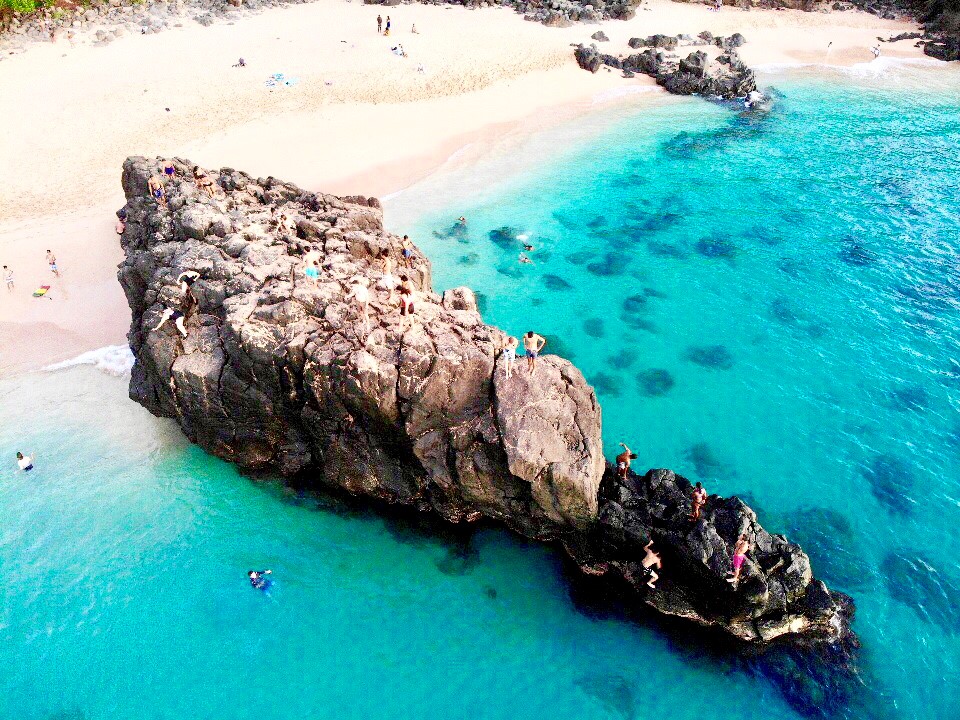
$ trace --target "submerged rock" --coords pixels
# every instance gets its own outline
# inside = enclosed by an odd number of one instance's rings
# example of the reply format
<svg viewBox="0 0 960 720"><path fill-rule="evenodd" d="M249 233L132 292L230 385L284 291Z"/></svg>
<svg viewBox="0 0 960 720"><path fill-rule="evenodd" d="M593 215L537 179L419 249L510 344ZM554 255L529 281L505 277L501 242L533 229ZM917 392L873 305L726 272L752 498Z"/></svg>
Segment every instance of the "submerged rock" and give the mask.
<svg viewBox="0 0 960 720"><path fill-rule="evenodd" d="M498 352L506 334L482 322L474 293L465 287L433 293L429 261L417 250L404 268L400 239L384 230L379 201L357 196L340 198L309 192L272 178L255 178L228 168L209 174L216 186L211 198L187 178L191 164L177 160L178 175L166 183L167 207L158 206L146 186L160 162L134 157L123 163L127 224L121 240L125 255L118 274L133 315L128 339L135 358L129 395L156 415L173 418L192 441L245 470L279 473L305 488L328 488L424 511L453 524L491 518L530 538L558 541L587 576L604 575L627 587L635 603L725 631L745 641L761 644L783 635L831 639L849 635L850 601L814 580L806 554L781 536L768 534L741 500L712 497L701 522L689 524L690 482L665 469L619 479L602 457L600 405L578 369L558 355L542 355L532 375L521 362L508 380ZM403 318L381 285L385 252L415 288L415 316ZM745 531L755 543L738 589L726 582L733 541ZM639 561L650 538L665 559L659 589L649 593ZM468 572L475 561L466 546L438 560L439 571L452 574ZM349 294L359 281L370 289L370 327ZM156 328L166 307L184 313L185 338L171 322ZM304 254L319 253L318 278L304 276ZM200 276L186 291L177 279L188 270ZM620 385L616 377L600 374L608 392ZM559 339L548 336L547 352L563 352ZM495 231L494 243L514 236L508 228Z"/></svg>

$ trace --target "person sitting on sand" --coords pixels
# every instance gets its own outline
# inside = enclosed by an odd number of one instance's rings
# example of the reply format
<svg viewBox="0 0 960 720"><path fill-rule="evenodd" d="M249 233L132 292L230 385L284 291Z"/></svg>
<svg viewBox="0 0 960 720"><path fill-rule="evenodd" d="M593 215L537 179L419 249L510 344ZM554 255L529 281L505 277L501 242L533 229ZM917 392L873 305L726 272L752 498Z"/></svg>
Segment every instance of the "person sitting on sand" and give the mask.
<svg viewBox="0 0 960 720"><path fill-rule="evenodd" d="M205 191L210 199L215 196L215 181L207 175L198 165L193 168L194 181L197 187Z"/></svg>
<svg viewBox="0 0 960 720"><path fill-rule="evenodd" d="M741 534L736 542L733 553L733 569L730 576L726 581L732 583L735 589L737 588L742 568L746 558L746 554L750 549L750 544L746 534Z"/></svg>
<svg viewBox="0 0 960 720"><path fill-rule="evenodd" d="M159 176L155 175L149 178L148 183L148 188L152 197L153 197L161 207L166 207L166 197L162 179Z"/></svg>
<svg viewBox="0 0 960 720"><path fill-rule="evenodd" d="M401 57L406 57L406 54L402 46L402 44L398 44L398 45L392 48L392 52L397 55Z"/></svg>
<svg viewBox="0 0 960 720"><path fill-rule="evenodd" d="M50 270L54 275L55 277L59 277L59 272L57 264L56 256L48 249L45 257L48 264Z"/></svg>
<svg viewBox="0 0 960 720"><path fill-rule="evenodd" d="M18 451L16 457L19 470L25 472L31 471L34 467L33 462L33 456L24 454Z"/></svg>
<svg viewBox="0 0 960 720"><path fill-rule="evenodd" d="M313 247L303 256L304 274L315 286L319 284L321 254L317 247Z"/></svg>
<svg viewBox="0 0 960 720"><path fill-rule="evenodd" d="M412 268L413 246L408 235L404 235L402 239L402 253L406 267L408 268Z"/></svg>
<svg viewBox="0 0 960 720"><path fill-rule="evenodd" d="M157 331L169 320L173 320L176 328L185 339L188 333L187 332L184 325L184 314L178 310L167 307L161 316L161 318L157 325L153 328L153 331Z"/></svg>
<svg viewBox="0 0 960 720"><path fill-rule="evenodd" d="M692 493L692 510L689 518L691 522L697 521L701 515L701 510L707 500L707 492L703 487L701 482L697 481Z"/></svg>
<svg viewBox="0 0 960 720"><path fill-rule="evenodd" d="M650 589L655 589L655 583L659 578L658 573L652 569L655 568L662 570L662 562L659 554L652 550L653 542L652 538L644 547L646 553L641 563L647 574L647 584Z"/></svg>
<svg viewBox="0 0 960 720"><path fill-rule="evenodd" d="M501 356L505 364L505 377L508 379L512 377L516 356L516 350L519 344L518 339L510 335L506 340L506 344L502 349Z"/></svg>
<svg viewBox="0 0 960 720"><path fill-rule="evenodd" d="M370 297L366 279L357 277L351 286L348 298L352 298L356 302L360 309L362 314L365 331L369 333L370 329L369 318L369 303Z"/></svg>
<svg viewBox="0 0 960 720"><path fill-rule="evenodd" d="M14 283L14 274L12 270L7 265L3 265L3 275L4 279L8 292L13 291L15 286Z"/></svg>
<svg viewBox="0 0 960 720"><path fill-rule="evenodd" d="M387 250L383 250L381 254L383 261L383 275L376 286L389 292L388 303L393 304L395 297L395 291L399 283L396 277L392 274L393 266L393 262Z"/></svg>
<svg viewBox="0 0 960 720"><path fill-rule="evenodd" d="M272 570L266 568L265 570L257 571L252 570L248 571L248 576L251 586L255 589L264 590L268 587L269 583L267 579L264 576L272 574Z"/></svg>
<svg viewBox="0 0 960 720"><path fill-rule="evenodd" d="M624 448L624 452L620 453L616 458L616 464L617 474L620 479L626 480L631 461L639 457L631 451L622 441L619 445Z"/></svg>
<svg viewBox="0 0 960 720"><path fill-rule="evenodd" d="M523 340L529 373L531 374L535 371L536 360L546 343L546 339L530 330L524 335Z"/></svg>

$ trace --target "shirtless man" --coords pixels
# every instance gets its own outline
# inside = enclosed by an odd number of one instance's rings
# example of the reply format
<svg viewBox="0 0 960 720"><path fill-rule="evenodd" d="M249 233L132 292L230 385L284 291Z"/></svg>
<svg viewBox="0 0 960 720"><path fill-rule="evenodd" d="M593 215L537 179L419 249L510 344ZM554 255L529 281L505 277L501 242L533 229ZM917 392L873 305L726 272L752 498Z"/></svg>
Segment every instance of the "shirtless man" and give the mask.
<svg viewBox="0 0 960 720"><path fill-rule="evenodd" d="M23 453L18 451L16 455L19 470L25 472L31 471L34 467L33 463L34 457L33 455L24 455Z"/></svg>
<svg viewBox="0 0 960 720"><path fill-rule="evenodd" d="M315 286L319 283L319 269L321 258L321 254L317 248L314 247L303 256L304 272L305 276L312 281Z"/></svg>
<svg viewBox="0 0 960 720"><path fill-rule="evenodd" d="M8 292L12 292L14 289L14 275L12 270L6 265L2 265L4 281L5 282Z"/></svg>
<svg viewBox="0 0 960 720"><path fill-rule="evenodd" d="M698 481L695 486L692 493L692 510L689 519L692 523L696 521L701 517L701 510L707 500L707 492L703 487L701 482Z"/></svg>
<svg viewBox="0 0 960 720"><path fill-rule="evenodd" d="M179 311L168 307L163 313L159 322L153 329L153 331L159 330L167 321L172 319L177 329L185 339L187 336L187 332L184 325L184 315Z"/></svg>
<svg viewBox="0 0 960 720"><path fill-rule="evenodd" d="M59 270L58 270L56 257L49 248L46 252L46 262L47 262L51 272L53 273L55 277L59 277Z"/></svg>
<svg viewBox="0 0 960 720"><path fill-rule="evenodd" d="M624 448L624 452L620 453L616 458L616 462L617 474L620 479L626 480L628 471L630 466L631 460L637 459L637 455L633 453L622 441L619 445Z"/></svg>
<svg viewBox="0 0 960 720"><path fill-rule="evenodd" d="M402 239L402 247L403 245L402 253L406 267L408 268L412 268L413 246L407 235L404 235Z"/></svg>
<svg viewBox="0 0 960 720"><path fill-rule="evenodd" d="M401 282L399 291L400 295L400 311L401 317L409 317L412 325L412 317L415 311L413 296L414 291L413 286L405 274L400 276Z"/></svg>
<svg viewBox="0 0 960 720"><path fill-rule="evenodd" d="M370 296L368 287L366 285L366 280L362 278L356 278L351 286L348 298L352 298L360 307L363 319L365 331L369 333L370 329L369 318L369 302Z"/></svg>
<svg viewBox="0 0 960 720"><path fill-rule="evenodd" d="M734 547L733 556L733 569L730 577L726 581L732 583L735 590L737 587L742 568L746 558L746 554L750 549L750 544L746 534L741 534L738 539Z"/></svg>
<svg viewBox="0 0 960 720"><path fill-rule="evenodd" d="M153 175L148 180L148 188L152 197L154 197L160 206L166 207L166 197L163 185L163 181L161 177L157 175Z"/></svg>
<svg viewBox="0 0 960 720"><path fill-rule="evenodd" d="M647 584L651 589L655 589L655 583L659 577L658 573L653 570L653 568L662 569L662 563L659 554L652 550L653 542L652 538L644 548L646 554L641 563L648 573L648 579Z"/></svg>
<svg viewBox="0 0 960 720"><path fill-rule="evenodd" d="M388 303L391 304L395 301L395 291L399 283L398 279L392 274L393 266L393 262L389 255L388 251L384 250L381 255L383 262L383 275L377 285L380 288L389 291Z"/></svg>
<svg viewBox="0 0 960 720"><path fill-rule="evenodd" d="M527 360L528 370L531 375L534 371L537 357L545 345L546 339L532 331L528 331L523 337L523 343Z"/></svg>
<svg viewBox="0 0 960 720"><path fill-rule="evenodd" d="M213 198L215 194L215 183L199 166L195 166L193 171L194 175L194 180L197 187L205 191L210 198Z"/></svg>

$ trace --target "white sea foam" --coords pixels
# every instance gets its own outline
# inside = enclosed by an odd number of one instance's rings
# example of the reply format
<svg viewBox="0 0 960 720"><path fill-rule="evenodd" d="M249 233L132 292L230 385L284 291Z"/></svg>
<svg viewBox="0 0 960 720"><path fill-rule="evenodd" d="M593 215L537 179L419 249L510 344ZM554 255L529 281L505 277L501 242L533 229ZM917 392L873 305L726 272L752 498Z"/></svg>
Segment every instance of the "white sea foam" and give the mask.
<svg viewBox="0 0 960 720"><path fill-rule="evenodd" d="M93 365L97 370L113 376L122 376L129 373L134 363L134 357L128 345L113 345L86 352L74 358L44 367L44 371L52 372L80 365Z"/></svg>
<svg viewBox="0 0 960 720"><path fill-rule="evenodd" d="M523 241L527 241L525 240L529 239L529 234L525 233L524 234L520 234L516 236L518 240Z"/></svg>

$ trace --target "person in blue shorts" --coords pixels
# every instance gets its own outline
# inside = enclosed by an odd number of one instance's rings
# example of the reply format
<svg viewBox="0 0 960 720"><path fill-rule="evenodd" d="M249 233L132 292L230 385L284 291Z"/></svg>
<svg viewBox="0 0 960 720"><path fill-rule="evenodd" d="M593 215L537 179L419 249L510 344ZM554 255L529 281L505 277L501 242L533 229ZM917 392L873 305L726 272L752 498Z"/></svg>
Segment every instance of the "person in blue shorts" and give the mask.
<svg viewBox="0 0 960 720"><path fill-rule="evenodd" d="M413 246L408 235L404 235L402 239L402 255L404 259L404 262L407 268L412 268Z"/></svg>
<svg viewBox="0 0 960 720"><path fill-rule="evenodd" d="M532 331L528 331L523 337L523 341L529 372L531 374L535 371L536 360L546 343L546 339Z"/></svg>
<svg viewBox="0 0 960 720"><path fill-rule="evenodd" d="M29 455L25 456L21 452L17 452L16 455L18 466L20 470L25 472L33 470L33 457Z"/></svg>

